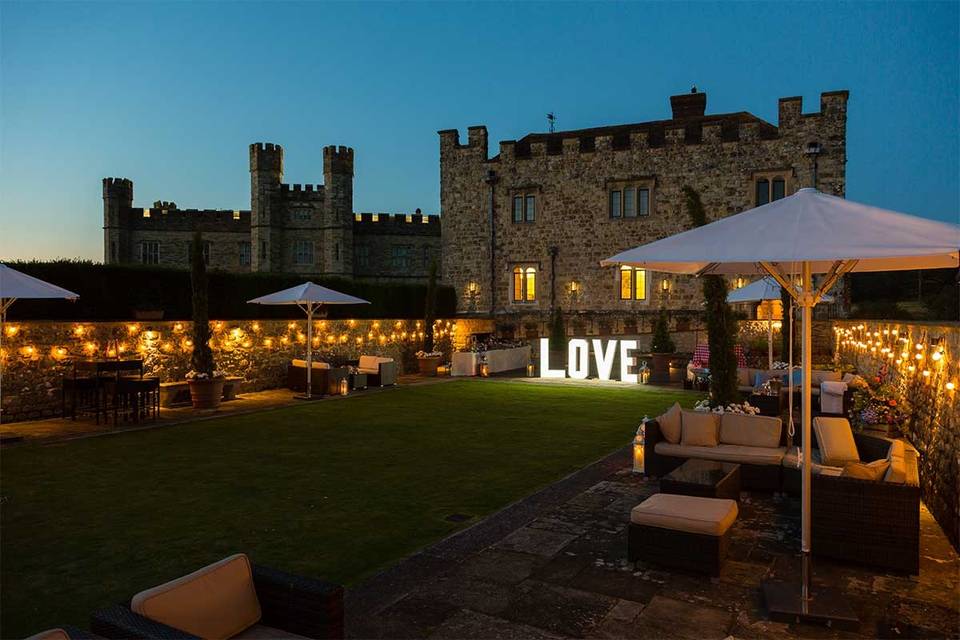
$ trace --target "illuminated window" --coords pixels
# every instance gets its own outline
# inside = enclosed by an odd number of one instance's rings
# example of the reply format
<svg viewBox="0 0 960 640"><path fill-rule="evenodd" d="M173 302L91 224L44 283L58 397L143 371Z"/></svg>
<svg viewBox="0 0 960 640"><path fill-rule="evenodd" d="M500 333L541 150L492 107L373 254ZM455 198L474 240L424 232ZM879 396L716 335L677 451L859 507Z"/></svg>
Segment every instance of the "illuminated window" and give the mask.
<svg viewBox="0 0 960 640"><path fill-rule="evenodd" d="M159 264L159 241L144 241L140 243L140 260L142 264L154 265Z"/></svg>
<svg viewBox="0 0 960 640"><path fill-rule="evenodd" d="M242 218L241 217L240 211L233 210L233 219L234 221L238 221Z"/></svg>
<svg viewBox="0 0 960 640"><path fill-rule="evenodd" d="M512 219L514 223L521 223L525 222L530 223L535 222L536 216L536 199L535 195L530 195L518 194L513 197L512 204Z"/></svg>
<svg viewBox="0 0 960 640"><path fill-rule="evenodd" d="M536 268L531 266L516 266L513 271L512 301L520 303L536 301Z"/></svg>
<svg viewBox="0 0 960 640"><path fill-rule="evenodd" d="M620 278L619 295L621 300L647 300L647 279L645 270L633 267L623 266L620 270Z"/></svg>
<svg viewBox="0 0 960 640"><path fill-rule="evenodd" d="M297 240L295 244L294 260L296 265L314 265L314 245L313 241L305 240Z"/></svg>
<svg viewBox="0 0 960 640"><path fill-rule="evenodd" d="M151 213L150 209L144 207L143 212L143 218L149 218L151 217Z"/></svg>

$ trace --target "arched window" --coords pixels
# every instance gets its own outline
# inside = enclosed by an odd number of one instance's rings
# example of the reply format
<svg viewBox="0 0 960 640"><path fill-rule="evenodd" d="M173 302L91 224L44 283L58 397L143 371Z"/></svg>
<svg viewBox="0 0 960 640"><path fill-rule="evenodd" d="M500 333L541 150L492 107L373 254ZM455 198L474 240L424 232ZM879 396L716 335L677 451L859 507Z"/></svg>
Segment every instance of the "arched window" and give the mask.
<svg viewBox="0 0 960 640"><path fill-rule="evenodd" d="M647 296L646 285L646 271L638 268L626 266L622 266L620 270L620 285L619 287L621 300L646 300Z"/></svg>
<svg viewBox="0 0 960 640"><path fill-rule="evenodd" d="M525 267L519 265L514 267L513 272L512 295L512 300L519 303L536 301L536 268L531 266Z"/></svg>
<svg viewBox="0 0 960 640"><path fill-rule="evenodd" d="M525 272L525 299L528 303L536 300L536 269L532 267L528 267Z"/></svg>

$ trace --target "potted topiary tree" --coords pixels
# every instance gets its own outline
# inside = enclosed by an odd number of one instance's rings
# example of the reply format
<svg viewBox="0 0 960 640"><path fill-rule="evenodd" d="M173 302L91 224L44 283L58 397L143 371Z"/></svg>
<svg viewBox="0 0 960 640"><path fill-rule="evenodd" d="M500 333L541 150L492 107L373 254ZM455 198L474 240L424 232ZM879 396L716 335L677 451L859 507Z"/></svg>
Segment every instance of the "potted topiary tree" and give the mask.
<svg viewBox="0 0 960 640"><path fill-rule="evenodd" d="M195 409L215 409L219 407L222 397L225 378L222 373L216 370L212 351L209 344L210 338L208 303L208 293L206 267L203 254L201 233L197 230L194 234L191 246L192 326L192 336L193 348L191 360L191 369L186 375L189 385L192 404Z"/></svg>
<svg viewBox="0 0 960 640"><path fill-rule="evenodd" d="M436 284L437 274L437 268L436 259L431 262L425 300L423 349L416 354L418 361L419 370L422 375L436 376L438 367L442 358L442 353L434 350L434 328L437 288Z"/></svg>
<svg viewBox="0 0 960 640"><path fill-rule="evenodd" d="M657 384L665 384L670 382L670 362L676 351L675 345L670 336L666 311L661 309L655 324L651 342L652 366L650 382Z"/></svg>

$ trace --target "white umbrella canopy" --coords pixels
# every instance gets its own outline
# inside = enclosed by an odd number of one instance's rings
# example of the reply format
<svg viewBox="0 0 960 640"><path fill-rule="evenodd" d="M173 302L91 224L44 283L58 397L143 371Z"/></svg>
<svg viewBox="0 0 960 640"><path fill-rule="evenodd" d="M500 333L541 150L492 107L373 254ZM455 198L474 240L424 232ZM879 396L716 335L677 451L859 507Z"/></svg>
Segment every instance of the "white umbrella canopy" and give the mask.
<svg viewBox="0 0 960 640"><path fill-rule="evenodd" d="M916 217L853 202L806 188L786 198L621 253L600 262L602 266L627 265L687 275L767 273L790 293L802 310L802 446L811 447L811 309L843 274L853 271L884 271L958 267L960 263L960 226ZM815 595L810 592L811 480L811 456L804 450L802 458L802 576L800 586L767 582L763 588L770 615L784 619L856 622L856 617L842 599L825 588ZM812 273L828 274L814 290ZM801 274L801 285L794 284L792 274Z"/></svg>
<svg viewBox="0 0 960 640"><path fill-rule="evenodd" d="M327 288L308 281L306 283L250 300L247 303L277 305L297 305L307 313L306 378L306 387L305 398L312 399L312 334L313 316L316 310L326 304L370 304L369 301Z"/></svg>
<svg viewBox="0 0 960 640"><path fill-rule="evenodd" d="M781 300L782 287L774 278L767 276L728 293L727 302L732 304L751 303ZM773 369L773 345L772 340L773 318L767 317L768 357L768 369ZM821 297L821 302L834 302L833 296L825 295Z"/></svg>

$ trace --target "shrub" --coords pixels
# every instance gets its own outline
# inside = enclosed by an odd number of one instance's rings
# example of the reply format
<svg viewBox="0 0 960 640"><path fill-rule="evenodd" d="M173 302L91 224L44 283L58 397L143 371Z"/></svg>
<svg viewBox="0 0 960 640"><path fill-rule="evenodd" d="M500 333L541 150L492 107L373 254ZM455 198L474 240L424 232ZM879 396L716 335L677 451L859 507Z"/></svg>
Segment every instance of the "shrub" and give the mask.
<svg viewBox="0 0 960 640"><path fill-rule="evenodd" d="M654 327L654 330L651 342L651 351L654 353L675 353L676 347L669 333L666 311L661 310Z"/></svg>
<svg viewBox="0 0 960 640"><path fill-rule="evenodd" d="M191 369L197 374L204 374L209 378L213 377L215 367L212 350L209 345L210 335L208 307L208 286L205 261L203 256L201 232L195 231L190 249L191 271L193 346L191 361Z"/></svg>
<svg viewBox="0 0 960 640"><path fill-rule="evenodd" d="M565 350L566 336L562 311L558 306L552 312L550 321L549 342L551 350Z"/></svg>

